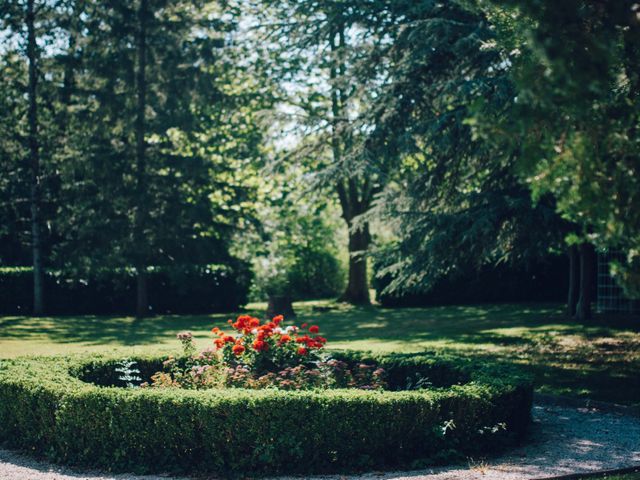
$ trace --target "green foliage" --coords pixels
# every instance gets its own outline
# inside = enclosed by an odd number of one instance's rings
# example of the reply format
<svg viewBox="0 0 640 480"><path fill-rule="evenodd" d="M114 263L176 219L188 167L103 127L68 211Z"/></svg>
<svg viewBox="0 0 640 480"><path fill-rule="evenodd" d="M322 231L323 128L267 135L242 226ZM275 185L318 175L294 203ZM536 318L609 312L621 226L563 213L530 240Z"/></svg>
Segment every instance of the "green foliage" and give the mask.
<svg viewBox="0 0 640 480"><path fill-rule="evenodd" d="M237 261L228 265L195 266L178 270L159 267L151 268L149 273L150 305L153 313L207 313L233 310L246 303L251 277L247 264ZM135 310L135 271L131 269L106 270L83 276L77 276L75 272L48 271L45 277L48 299L48 308L51 313L59 315L82 314L132 314ZM33 306L32 269L21 267L0 267L0 313L5 314L28 314Z"/></svg>
<svg viewBox="0 0 640 480"><path fill-rule="evenodd" d="M471 119L479 102L483 102L485 114L498 116L513 97L514 88L507 74L508 64L501 52L491 47L496 41L495 28L487 12L474 2L450 1L444 2L375 2L359 5L353 14L384 41L376 42L360 59L357 80L362 87L376 92L375 102L367 103L361 118L371 133L369 143L382 146L392 160L383 167L375 157L366 159L371 168L381 168L387 177L387 188L377 199L375 209L364 218L382 217L397 239L375 252L385 267L376 273L387 277L386 292L395 294L428 290L443 276L474 274L478 270L506 262L523 264L545 256L548 250L560 246L565 226L554 213L554 199L546 197L533 206L528 188L518 178L514 171L515 159L498 157L492 143L474 134Z"/></svg>
<svg viewBox="0 0 640 480"><path fill-rule="evenodd" d="M530 422L531 381L505 367L490 364L476 365L460 359L425 355L411 358L399 356L379 357L378 361L404 376L405 370L422 369L425 373L440 368L467 375L470 382L445 388L407 392L369 392L357 390L301 391L218 389L199 391L176 389L140 389L100 387L80 380L100 380L95 372L114 371L120 359L111 357L81 357L21 359L0 362L0 439L14 447L27 448L59 461L116 470L153 471L178 471L227 475L240 474L311 473L315 472L408 465L447 455L474 454L491 450L524 435ZM132 359L143 374L158 367L163 358L151 356ZM479 432L506 422L507 429L494 434ZM354 359L358 356L352 353L344 356Z"/></svg>
<svg viewBox="0 0 640 480"><path fill-rule="evenodd" d="M288 282L292 289L293 297L297 299L325 298L336 297L344 289L344 269L334 252L325 245L303 246L296 249L294 260L288 272Z"/></svg>
<svg viewBox="0 0 640 480"><path fill-rule="evenodd" d="M510 55L512 66L509 73L516 86L514 100L498 122L480 117L479 132L500 145L503 154L519 156L519 173L530 185L536 198L549 193L556 199L558 210L564 218L578 225L578 237L601 247L622 249L627 258L614 272L631 293L638 294L638 246L640 242L640 215L637 206L640 202L640 149L639 145L640 108L640 77L637 72L640 61L640 22L637 2L630 0L603 3L592 0L571 0L559 2L551 0L499 0L493 3L503 6L510 20L497 25L502 39L507 36L519 39Z"/></svg>
<svg viewBox="0 0 640 480"><path fill-rule="evenodd" d="M522 265L518 263L503 263L496 265L486 265L479 269L473 266L439 278L429 284L429 289L401 293L396 289L387 289L388 285L393 281L393 274L378 275L373 283L377 293L375 299L385 307L411 307L437 305L470 305L486 303L533 302L554 302L561 303L566 300L567 282L567 256L551 255L540 260ZM384 255L379 255L374 266L376 272L384 271L387 266L383 263L385 259ZM386 261L394 261L391 254Z"/></svg>
<svg viewBox="0 0 640 480"><path fill-rule="evenodd" d="M344 288L344 268L338 257L336 239L340 233L336 206L321 195L313 195L307 191L303 180L299 178L300 172L289 169L282 173L272 172L273 182L261 187L258 197L259 211L255 213L258 221L256 228L243 231L234 241L234 248L241 257L251 262L256 276L251 296L258 301L265 301L269 295L286 295L298 300L303 299L336 297Z"/></svg>
<svg viewBox="0 0 640 480"><path fill-rule="evenodd" d="M250 220L253 209L256 171L263 152L263 130L258 124L258 112L270 104L269 82L243 60L247 54L233 42L235 22L216 2L168 0L123 1L119 0L46 2L35 0L40 79L38 91L41 174L38 180L42 195L41 218L46 269L67 271L78 279L100 275L100 271L159 266L178 271L189 269L191 265L233 262L227 251L234 231ZM27 65L23 40L26 2L0 1L0 27L3 43L0 59L2 77L0 109L0 151L2 179L0 183L0 262L4 265L27 265L30 259L29 167L26 131L26 85ZM146 41L146 64L141 63L139 47L143 30ZM144 93L144 107L140 110L140 92ZM126 282L120 287L136 294ZM140 146L144 147L144 160L140 159ZM53 301L55 291L46 296Z"/></svg>
<svg viewBox="0 0 640 480"><path fill-rule="evenodd" d="M232 33L233 26L222 21L219 5L202 2L149 1L144 20L148 45L145 88L146 102L144 133L145 151L144 165L139 164L136 141L139 80L133 81L140 68L136 45L141 23L137 2L115 0L108 2L97 2L77 12L80 17L75 33L92 55L80 55L74 79L77 87L73 100L66 150L68 157L62 169L62 204L57 224L62 237L55 250L57 263L83 272L102 267L126 267L144 265L182 265L226 262L228 243L251 195L250 185L242 183L246 174L253 171L245 164L259 156L250 109L251 101L239 84L243 77L241 70L233 68L234 50L224 48L224 37Z"/></svg>

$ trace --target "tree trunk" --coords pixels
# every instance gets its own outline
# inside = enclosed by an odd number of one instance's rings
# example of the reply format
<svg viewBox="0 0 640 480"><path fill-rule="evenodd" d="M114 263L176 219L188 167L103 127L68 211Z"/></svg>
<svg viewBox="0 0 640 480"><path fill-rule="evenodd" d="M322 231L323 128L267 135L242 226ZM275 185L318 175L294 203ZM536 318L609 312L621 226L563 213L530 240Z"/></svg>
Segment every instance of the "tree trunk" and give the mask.
<svg viewBox="0 0 640 480"><path fill-rule="evenodd" d="M367 265L367 258L366 253L370 243L369 225L365 224L360 230L355 231L350 228L349 235L349 262L348 283L345 291L339 300L357 305L370 305L370 299L368 286Z"/></svg>
<svg viewBox="0 0 640 480"><path fill-rule="evenodd" d="M286 295L273 295L268 298L268 305L266 315L269 320L278 315L282 315L286 318L295 318L295 313L293 308L292 301L291 297Z"/></svg>
<svg viewBox="0 0 640 480"><path fill-rule="evenodd" d="M569 281L567 305L567 315L570 317L574 317L576 313L576 308L579 297L579 284L580 268L578 247L575 244L568 247L569 267Z"/></svg>
<svg viewBox="0 0 640 480"><path fill-rule="evenodd" d="M136 283L136 317L143 317L148 315L149 311L148 290L147 273L145 267L139 267L137 272Z"/></svg>
<svg viewBox="0 0 640 480"><path fill-rule="evenodd" d="M343 217L349 229L349 240L348 244L349 262L348 283L345 291L339 300L357 305L370 305L370 300L368 285L366 252L370 243L369 223L365 223L359 231L352 229L354 218L366 212L369 208L373 193L369 177L363 178L348 177L346 180L338 179L336 186ZM346 73L346 68L340 53L346 44L344 24L339 23L331 33L330 46L335 58L330 67L331 104L332 108L332 149L333 159L336 164L340 164L343 159L343 150L348 150L351 140L350 135L341 133L340 122L344 122L347 99L345 93L341 87L339 81Z"/></svg>
<svg viewBox="0 0 640 480"><path fill-rule="evenodd" d="M583 243L579 245L580 267L580 295L576 309L576 319L582 321L590 319L591 314L592 291L595 269L595 254L594 247L588 243Z"/></svg>
<svg viewBox="0 0 640 480"><path fill-rule="evenodd" d="M44 314L44 268L43 263L40 206L40 168L38 126L37 95L38 72L37 61L37 48L35 28L35 13L34 0L28 0L26 16L27 30L28 82L28 97L29 103L28 116L29 132L28 136L29 150L30 190L31 234L33 268L33 314L37 316Z"/></svg>
<svg viewBox="0 0 640 480"><path fill-rule="evenodd" d="M133 248L137 250L136 255L139 259L136 266L137 274L137 292L136 313L138 317L146 316L149 312L147 274L146 276L147 261L144 231L146 220L146 204L145 200L146 178L145 112L146 108L146 63L147 57L146 32L147 0L140 0L138 11L138 27L137 50L138 60L137 83L137 106L135 131L136 139L136 207L134 241Z"/></svg>

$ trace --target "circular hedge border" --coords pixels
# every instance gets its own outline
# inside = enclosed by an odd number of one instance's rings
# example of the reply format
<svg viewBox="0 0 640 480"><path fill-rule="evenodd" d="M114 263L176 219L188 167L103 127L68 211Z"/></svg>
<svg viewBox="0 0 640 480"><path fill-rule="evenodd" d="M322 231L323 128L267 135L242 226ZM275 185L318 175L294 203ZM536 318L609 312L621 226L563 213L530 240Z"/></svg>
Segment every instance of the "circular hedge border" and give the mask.
<svg viewBox="0 0 640 480"><path fill-rule="evenodd" d="M531 419L532 385L530 377L512 367L436 354L374 356L355 352L333 352L335 356L351 362L374 361L388 371L390 388L400 388L407 378L418 374L428 377L433 386L424 390L402 391L325 390L319 391L295 391L230 389L192 390L168 389L132 389L99 386L90 382L117 384L108 377L121 357L88 355L64 357L26 358L0 361L0 441L11 447L26 449L60 462L119 471L213 473L222 475L326 472L396 467L419 467L463 456L485 453L518 440L526 431ZM144 376L160 369L162 355L133 357Z"/></svg>

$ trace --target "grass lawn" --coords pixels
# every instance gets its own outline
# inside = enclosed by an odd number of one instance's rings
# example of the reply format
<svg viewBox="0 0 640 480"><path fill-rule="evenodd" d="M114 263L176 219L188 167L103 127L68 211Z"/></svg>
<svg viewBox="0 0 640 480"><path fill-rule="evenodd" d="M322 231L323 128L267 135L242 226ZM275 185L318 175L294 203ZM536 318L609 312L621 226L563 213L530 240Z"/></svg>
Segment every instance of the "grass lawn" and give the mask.
<svg viewBox="0 0 640 480"><path fill-rule="evenodd" d="M488 305L400 309L356 308L322 301L297 303L298 323L307 322L318 324L332 347L362 349L375 351L416 352L428 349L442 349L474 356L479 361L488 356L522 364L536 375L538 388L542 392L579 396L640 406L640 319L598 316L588 324L582 325L564 318L558 305ZM177 350L178 344L174 334L182 330L191 330L200 346L210 345L212 326L224 327L231 314L217 315L161 316L139 320L129 317L58 317L52 318L0 317L0 358L39 354L47 355L74 352L119 349L125 355L144 350ZM265 305L252 304L246 310L259 313Z"/></svg>

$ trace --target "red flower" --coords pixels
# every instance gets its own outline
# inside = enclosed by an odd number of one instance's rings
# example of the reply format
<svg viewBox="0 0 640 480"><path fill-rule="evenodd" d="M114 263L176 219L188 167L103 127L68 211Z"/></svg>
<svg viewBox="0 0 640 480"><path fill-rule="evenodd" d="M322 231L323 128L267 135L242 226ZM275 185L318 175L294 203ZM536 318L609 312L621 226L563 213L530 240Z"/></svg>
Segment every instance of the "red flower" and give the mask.
<svg viewBox="0 0 640 480"><path fill-rule="evenodd" d="M252 343L252 347L257 351L264 351L268 350L268 344L261 340L256 340Z"/></svg>
<svg viewBox="0 0 640 480"><path fill-rule="evenodd" d="M297 353L300 355L306 355L308 352L306 348L304 347L300 347L297 349Z"/></svg>
<svg viewBox="0 0 640 480"><path fill-rule="evenodd" d="M281 335L280 339L280 343L286 343L291 341L291 339L290 335L284 334L285 335Z"/></svg>
<svg viewBox="0 0 640 480"><path fill-rule="evenodd" d="M272 320L275 325L277 325L283 321L284 320L284 316L282 315L276 315Z"/></svg>
<svg viewBox="0 0 640 480"><path fill-rule="evenodd" d="M305 328L308 326L308 322L307 324L306 322L302 324L301 327L302 328L304 329Z"/></svg>
<svg viewBox="0 0 640 480"><path fill-rule="evenodd" d="M243 345L237 344L233 346L232 350L235 355L240 355L245 351L245 347Z"/></svg>
<svg viewBox="0 0 640 480"><path fill-rule="evenodd" d="M235 341L234 337L229 335L226 335L222 338L225 343L234 343Z"/></svg>
<svg viewBox="0 0 640 480"><path fill-rule="evenodd" d="M260 320L254 317L247 315L238 316L236 322L232 324L233 328L240 332L248 333L254 328L258 327L260 324Z"/></svg>
<svg viewBox="0 0 640 480"><path fill-rule="evenodd" d="M310 333L315 334L319 333L319 327L316 325L314 325L310 327L309 330Z"/></svg>

